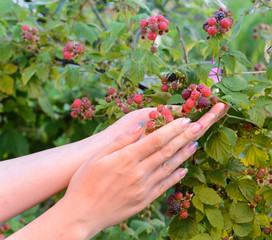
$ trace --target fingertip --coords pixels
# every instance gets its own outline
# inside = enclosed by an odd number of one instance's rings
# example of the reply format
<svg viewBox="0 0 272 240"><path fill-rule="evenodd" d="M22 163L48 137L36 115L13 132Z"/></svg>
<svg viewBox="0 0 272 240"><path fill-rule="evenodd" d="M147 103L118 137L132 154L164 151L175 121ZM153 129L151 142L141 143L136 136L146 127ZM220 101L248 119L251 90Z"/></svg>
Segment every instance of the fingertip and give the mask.
<svg viewBox="0 0 272 240"><path fill-rule="evenodd" d="M133 135L135 135L141 133L142 133L144 125L143 122L139 122L139 123L133 126L128 132Z"/></svg>

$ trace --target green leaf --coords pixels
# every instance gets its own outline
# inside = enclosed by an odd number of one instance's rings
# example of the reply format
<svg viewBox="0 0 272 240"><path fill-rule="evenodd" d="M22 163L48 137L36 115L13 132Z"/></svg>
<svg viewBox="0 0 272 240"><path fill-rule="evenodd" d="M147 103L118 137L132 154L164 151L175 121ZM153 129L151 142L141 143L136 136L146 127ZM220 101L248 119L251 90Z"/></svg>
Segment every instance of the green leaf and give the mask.
<svg viewBox="0 0 272 240"><path fill-rule="evenodd" d="M3 70L2 73L9 75L10 75L14 74L17 70L17 66L12 64L7 64L3 66Z"/></svg>
<svg viewBox="0 0 272 240"><path fill-rule="evenodd" d="M11 56L12 56L14 52L13 45L8 43L3 42L0 46L0 61L4 63L8 61Z"/></svg>
<svg viewBox="0 0 272 240"><path fill-rule="evenodd" d="M222 229L224 228L224 220L221 211L217 208L216 207L206 206L205 209L206 216L208 219L211 225L214 227Z"/></svg>
<svg viewBox="0 0 272 240"><path fill-rule="evenodd" d="M1 133L0 138L0 156L3 156L3 154L8 153L16 157L22 156L28 154L29 152L29 145L26 139L22 135L20 132L12 128L7 128Z"/></svg>
<svg viewBox="0 0 272 240"><path fill-rule="evenodd" d="M194 166L190 166L189 169L189 173L188 171L187 177L193 177L197 179L201 182L204 183L206 183L206 179L202 169L199 167Z"/></svg>
<svg viewBox="0 0 272 240"><path fill-rule="evenodd" d="M223 171L218 169L219 170L212 171L211 170L207 176L207 178L209 182L220 186L225 187L225 177Z"/></svg>
<svg viewBox="0 0 272 240"><path fill-rule="evenodd" d="M72 88L78 84L80 80L80 75L79 71L75 68L69 68L67 72L65 74L65 80L67 84L70 87L68 88Z"/></svg>
<svg viewBox="0 0 272 240"><path fill-rule="evenodd" d="M213 54L217 56L219 51L219 41L217 37L211 37L208 42L209 46L210 49Z"/></svg>
<svg viewBox="0 0 272 240"><path fill-rule="evenodd" d="M251 105L249 99L248 101L248 96L239 92L229 92L228 94L222 97L222 99L227 100L229 102L234 103L232 104L245 105L249 106Z"/></svg>
<svg viewBox="0 0 272 240"><path fill-rule="evenodd" d="M247 179L242 179L238 181L238 186L244 197L250 202L252 202L257 190L257 186L256 184L253 180Z"/></svg>
<svg viewBox="0 0 272 240"><path fill-rule="evenodd" d="M226 77L225 77L222 82L224 86L233 91L239 91L249 88L249 86L247 82L247 81L244 80L237 76L233 75L230 76Z"/></svg>
<svg viewBox="0 0 272 240"><path fill-rule="evenodd" d="M238 224L234 223L233 225L233 229L235 234L241 237L247 236L253 229L253 225L248 223L242 224Z"/></svg>
<svg viewBox="0 0 272 240"><path fill-rule="evenodd" d="M223 201L216 192L216 191L212 189L207 187L203 187L197 194L201 202L205 204L213 205L217 203L223 202Z"/></svg>
<svg viewBox="0 0 272 240"><path fill-rule="evenodd" d="M32 110L32 108L26 105L19 105L17 106L20 116L22 116L25 121L28 122L35 122L35 118L36 116Z"/></svg>
<svg viewBox="0 0 272 240"><path fill-rule="evenodd" d="M150 97L152 98L152 102L155 104L165 104L163 105L167 104L168 100L171 98L171 94L167 92L156 92L155 94L149 95L145 95L146 97Z"/></svg>
<svg viewBox="0 0 272 240"><path fill-rule="evenodd" d="M236 57L228 53L225 53L222 57L222 61L224 62L226 67L230 69L232 73L234 73L236 62Z"/></svg>
<svg viewBox="0 0 272 240"><path fill-rule="evenodd" d="M116 35L123 30L123 28L127 26L127 24L123 22L111 22L109 25L110 30L111 28L111 34Z"/></svg>
<svg viewBox="0 0 272 240"><path fill-rule="evenodd" d="M235 222L239 224L242 223L247 223L252 221L253 219L254 214L253 210L249 207L247 203L237 202L239 203L232 202L231 206L230 207L230 215L231 219L235 221Z"/></svg>
<svg viewBox="0 0 272 240"><path fill-rule="evenodd" d="M127 60L125 64L124 64L122 69L117 80L117 82L120 86L122 82L122 78L125 73L133 66L133 62L132 60L128 60L128 62Z"/></svg>
<svg viewBox="0 0 272 240"><path fill-rule="evenodd" d="M9 76L5 75L1 77L0 84L0 90L4 93L11 95L13 92L13 88L14 82L13 78L12 78Z"/></svg>
<svg viewBox="0 0 272 240"><path fill-rule="evenodd" d="M269 157L266 151L264 150L259 149L255 144L251 144L247 149L245 153L245 157L247 165L255 165L255 167L261 167L266 165L265 161L269 159Z"/></svg>
<svg viewBox="0 0 272 240"><path fill-rule="evenodd" d="M242 175L243 171L247 168L244 165L239 159L235 158L231 158L228 163L226 167L225 166L225 170L226 170L232 174L235 175Z"/></svg>
<svg viewBox="0 0 272 240"><path fill-rule="evenodd" d="M201 233L203 234L199 234L189 240L212 240L212 239L209 234L205 233Z"/></svg>
<svg viewBox="0 0 272 240"><path fill-rule="evenodd" d="M272 189L271 187L267 187L263 193L263 197L266 202L266 206L269 207L271 207L272 201Z"/></svg>
<svg viewBox="0 0 272 240"><path fill-rule="evenodd" d="M221 130L225 133L229 140L233 149L235 148L236 144L237 137L235 132L231 129L226 127L220 126L220 130Z"/></svg>
<svg viewBox="0 0 272 240"><path fill-rule="evenodd" d="M181 105L181 104L185 103L185 101L182 97L181 94L174 94L174 96L173 94L169 100L168 99L167 105L173 105L177 104Z"/></svg>
<svg viewBox="0 0 272 240"><path fill-rule="evenodd" d="M146 53L145 61L145 65L150 72L155 74L159 76L160 74L160 66L167 66L165 62L159 57L155 54L149 53L147 55Z"/></svg>
<svg viewBox="0 0 272 240"><path fill-rule="evenodd" d="M259 126L261 129L263 125L266 117L266 114L264 109L259 107L254 107L250 109L249 108L248 113L251 121L252 121L258 126Z"/></svg>
<svg viewBox="0 0 272 240"><path fill-rule="evenodd" d="M238 35L241 29L241 27L242 21L244 16L242 16L244 15L240 16L240 18L235 22L233 27L232 28L232 34L228 41L228 43L229 43L235 39Z"/></svg>
<svg viewBox="0 0 272 240"><path fill-rule="evenodd" d="M146 10L151 14L151 13L150 9L146 6L146 3L145 5L142 1L136 0L129 0L135 3L142 8Z"/></svg>
<svg viewBox="0 0 272 240"><path fill-rule="evenodd" d="M210 134L205 144L205 148L208 155L213 158L222 164L228 163L227 162L230 156L231 148L231 144L226 134L221 130L217 130L219 131L215 131Z"/></svg>
<svg viewBox="0 0 272 240"><path fill-rule="evenodd" d="M200 81L202 81L206 82L210 74L211 68L212 68L212 64L208 63L200 63L202 64L198 64L196 68L196 72L198 76L200 79Z"/></svg>
<svg viewBox="0 0 272 240"><path fill-rule="evenodd" d="M32 65L24 69L24 71L22 73L22 84L25 85L26 85L33 75L36 73L37 69L35 65Z"/></svg>
<svg viewBox="0 0 272 240"><path fill-rule="evenodd" d="M89 26L81 22L76 22L74 29L77 36L82 36L91 44L98 39L99 35L99 31L96 27L92 26Z"/></svg>
<svg viewBox="0 0 272 240"><path fill-rule="evenodd" d="M193 199L192 197L192 202L195 208L196 208L202 212L204 213L204 206L202 202L200 200L198 196L199 195L194 195Z"/></svg>
<svg viewBox="0 0 272 240"><path fill-rule="evenodd" d="M271 61L267 67L266 74L266 75L268 79L268 80L272 80L272 63Z"/></svg>
<svg viewBox="0 0 272 240"><path fill-rule="evenodd" d="M235 50L234 50L230 52L230 54L236 57L237 61L243 65L243 66L252 67L252 64L247 58L243 52Z"/></svg>
<svg viewBox="0 0 272 240"><path fill-rule="evenodd" d="M232 199L236 204L239 201L246 201L246 200L242 194L239 189L238 184L237 182L231 182L227 185L226 190L227 194L231 200Z"/></svg>
<svg viewBox="0 0 272 240"><path fill-rule="evenodd" d="M50 100L49 101L47 94L46 96L45 92L41 92L41 94L38 99L38 102L42 110L46 113L51 117L53 118L54 116L54 114L52 106Z"/></svg>
<svg viewBox="0 0 272 240"><path fill-rule="evenodd" d="M131 67L130 71L130 75L129 76L134 85L136 85L144 79L145 74L145 70L144 66L140 66L136 64L135 64Z"/></svg>
<svg viewBox="0 0 272 240"><path fill-rule="evenodd" d="M193 218L189 217L186 219L179 219L181 218L177 215L173 220L170 225L169 230L169 235L171 240L187 240L195 236L199 233L196 221Z"/></svg>
<svg viewBox="0 0 272 240"><path fill-rule="evenodd" d="M224 209L222 209L222 213L224 220L224 230L229 230L232 226L232 221L228 212Z"/></svg>

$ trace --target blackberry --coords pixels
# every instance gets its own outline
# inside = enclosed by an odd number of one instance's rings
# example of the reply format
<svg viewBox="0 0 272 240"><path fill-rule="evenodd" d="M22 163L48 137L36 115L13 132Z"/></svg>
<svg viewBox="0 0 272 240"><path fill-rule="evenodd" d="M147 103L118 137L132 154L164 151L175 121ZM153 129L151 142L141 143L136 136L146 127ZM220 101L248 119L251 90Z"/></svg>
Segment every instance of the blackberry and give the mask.
<svg viewBox="0 0 272 240"><path fill-rule="evenodd" d="M209 25L208 26L208 21L205 21L203 24L202 29L203 27L203 30L207 32Z"/></svg>
<svg viewBox="0 0 272 240"><path fill-rule="evenodd" d="M225 18L226 18L226 14L224 12L220 11L219 11L215 13L215 18L220 21L221 20Z"/></svg>
<svg viewBox="0 0 272 240"><path fill-rule="evenodd" d="M178 202L174 202L170 204L168 211L172 214L174 215L179 213L180 211L180 204Z"/></svg>
<svg viewBox="0 0 272 240"><path fill-rule="evenodd" d="M167 76L168 80L168 82L175 82L173 81L178 80L178 76L174 73L172 73L169 77L169 73Z"/></svg>

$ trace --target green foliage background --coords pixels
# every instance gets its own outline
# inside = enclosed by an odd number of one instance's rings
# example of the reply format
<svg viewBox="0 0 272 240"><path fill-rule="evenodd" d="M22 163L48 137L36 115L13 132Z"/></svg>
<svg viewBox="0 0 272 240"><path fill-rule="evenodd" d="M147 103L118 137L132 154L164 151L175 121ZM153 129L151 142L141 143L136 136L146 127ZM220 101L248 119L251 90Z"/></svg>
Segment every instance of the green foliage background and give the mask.
<svg viewBox="0 0 272 240"><path fill-rule="evenodd" d="M97 113L114 112L113 106L106 103L104 97L109 86L118 87L129 92L136 90L139 82L159 92L162 73L177 71L186 75L187 83L205 83L207 86L220 89L218 96L227 102L234 103L229 113L239 119L229 118L223 123L216 125L199 140L200 144L207 152L198 151L197 166L188 163L189 173L184 182L184 189L194 191L193 206L190 210L190 217L186 220L165 218L166 206L164 196L154 202L156 209L150 218L141 218L136 215L125 223L129 226L126 231L117 226L107 229L94 239L167 239L168 235L172 239L218 239L229 236L234 232L234 236L240 239L265 239L261 230L271 222L271 211L272 193L271 186L257 186L253 178L246 175L246 167L250 164L256 167L271 167L271 122L272 102L271 93L272 65L267 63L268 70L266 75L243 75L239 77L229 76L217 85L207 78L212 66L202 61L210 61L212 57L211 51L217 55L220 40L220 47L224 41L216 38L206 41L206 34L202 29L202 24L219 7L206 5L200 0L185 1L163 0L142 1L134 0L125 1L132 7L125 7L127 20L120 1L73 1L69 0L49 1L32 1L23 7L9 0L0 1L0 159L5 160L76 141L101 131L122 116L121 111L117 114L110 114L110 118L95 118L91 121L74 120L70 116L70 105L75 98L90 97L97 107ZM226 5L233 10L237 25L226 39L231 39L238 34L228 45L230 50L222 55L222 66L226 74L253 71L254 65L260 62L265 63L264 54L265 44L269 43L271 35L264 39L254 40L252 29L260 23L272 24L272 14L265 6L251 15L247 15L239 22L239 17L254 6L251 1L239 1L229 0ZM137 38L138 24L141 19L150 16L150 10L156 14L160 13L170 21L170 33L162 38L157 55L150 54L148 43ZM60 194L9 221L11 228L8 234L21 228L55 203L63 195ZM62 58L62 49L66 42L73 40L83 42L87 54L81 59L77 59L75 64L70 64ZM38 50L29 51L21 38L21 27L24 23L39 30L41 42ZM182 48L175 25L180 26L188 51L190 65L185 65ZM254 213L248 206L258 192L264 199L258 210ZM160 96L156 103L182 103L179 98ZM256 126L253 133L244 132L244 125L248 120ZM230 128L233 124L238 127L234 130ZM102 18L102 23L95 12ZM146 91L146 95L154 92Z"/></svg>

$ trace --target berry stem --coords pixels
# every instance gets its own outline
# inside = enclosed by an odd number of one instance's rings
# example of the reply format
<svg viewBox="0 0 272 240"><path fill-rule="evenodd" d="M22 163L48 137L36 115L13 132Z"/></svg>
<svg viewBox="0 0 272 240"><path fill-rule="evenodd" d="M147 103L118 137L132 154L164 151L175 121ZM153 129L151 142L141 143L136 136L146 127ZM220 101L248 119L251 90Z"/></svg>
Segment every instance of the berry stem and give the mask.
<svg viewBox="0 0 272 240"><path fill-rule="evenodd" d="M93 117L106 117L107 116L106 112L105 114L97 115L93 115Z"/></svg>
<svg viewBox="0 0 272 240"><path fill-rule="evenodd" d="M147 219L150 224L153 231L156 235L159 235L157 231L156 231L152 222L150 218L147 218Z"/></svg>
<svg viewBox="0 0 272 240"><path fill-rule="evenodd" d="M176 28L178 32L180 40L181 41L184 53L184 56L186 64L190 63L189 62L187 52L185 43L180 30L178 26L176 24Z"/></svg>
<svg viewBox="0 0 272 240"><path fill-rule="evenodd" d="M245 118L243 118L231 115L227 114L225 115L229 118L232 118L241 120L246 121L255 125L255 124L257 124L252 121Z"/></svg>
<svg viewBox="0 0 272 240"><path fill-rule="evenodd" d="M218 52L218 62L217 75L218 82L220 82L219 72L220 68L221 58L220 53L220 49Z"/></svg>

